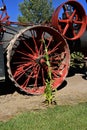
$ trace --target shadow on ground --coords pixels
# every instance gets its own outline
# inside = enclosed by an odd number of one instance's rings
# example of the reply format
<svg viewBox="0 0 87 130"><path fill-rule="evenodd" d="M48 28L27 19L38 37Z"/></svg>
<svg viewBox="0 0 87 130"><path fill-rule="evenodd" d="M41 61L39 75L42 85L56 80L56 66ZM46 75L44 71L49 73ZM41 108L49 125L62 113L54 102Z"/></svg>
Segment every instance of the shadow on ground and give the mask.
<svg viewBox="0 0 87 130"><path fill-rule="evenodd" d="M85 68L84 67L82 68L77 67L77 68L70 67L67 77L71 77L75 75L76 74L82 74L82 77L85 76Z"/></svg>
<svg viewBox="0 0 87 130"><path fill-rule="evenodd" d="M14 86L13 87L11 83L4 82L0 82L0 96L3 95L11 94L15 92L16 90L16 88Z"/></svg>
<svg viewBox="0 0 87 130"><path fill-rule="evenodd" d="M25 92L21 91L20 90L20 89L14 86L10 80L6 80L5 82L0 82L0 97L2 95L13 94L16 90L19 94L26 95L32 95L30 94L26 94ZM77 73L78 73L82 74L82 78L86 79L85 78L84 73L84 69L80 69L76 68L78 69L72 68L71 69L70 67L69 72L67 76L67 78L73 76ZM56 89L59 90L60 90L64 88L65 86L66 88L67 82L65 79L62 84Z"/></svg>
<svg viewBox="0 0 87 130"><path fill-rule="evenodd" d="M0 96L9 94L13 94L14 92L18 92L19 94L26 95L30 95L32 94L28 94L23 91L22 92L19 88L15 87L11 82L6 83L8 82L0 82Z"/></svg>
<svg viewBox="0 0 87 130"><path fill-rule="evenodd" d="M26 94L25 92L21 91L19 91L21 90L12 85L13 84L9 82L9 83L4 82L0 82L0 96L9 94L13 94L16 90L19 94L26 95L28 95L33 96L30 94ZM61 90L62 89L67 85L67 81L64 81L57 89L57 90Z"/></svg>
<svg viewBox="0 0 87 130"><path fill-rule="evenodd" d="M62 84L56 89L59 90L60 90L64 88L65 86L66 88L67 82L65 79Z"/></svg>

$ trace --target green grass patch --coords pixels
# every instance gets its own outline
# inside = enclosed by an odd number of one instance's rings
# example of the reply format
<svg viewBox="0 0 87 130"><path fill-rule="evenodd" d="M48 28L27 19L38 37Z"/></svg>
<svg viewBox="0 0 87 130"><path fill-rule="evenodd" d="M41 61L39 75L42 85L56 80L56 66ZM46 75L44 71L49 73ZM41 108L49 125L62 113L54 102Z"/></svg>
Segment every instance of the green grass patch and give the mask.
<svg viewBox="0 0 87 130"><path fill-rule="evenodd" d="M50 107L45 110L34 111L30 112L25 112L19 115L18 115L12 119L6 122L0 122L0 130L87 130L87 103L82 103L84 104L80 104L72 106L56 106L52 108L50 108Z"/></svg>

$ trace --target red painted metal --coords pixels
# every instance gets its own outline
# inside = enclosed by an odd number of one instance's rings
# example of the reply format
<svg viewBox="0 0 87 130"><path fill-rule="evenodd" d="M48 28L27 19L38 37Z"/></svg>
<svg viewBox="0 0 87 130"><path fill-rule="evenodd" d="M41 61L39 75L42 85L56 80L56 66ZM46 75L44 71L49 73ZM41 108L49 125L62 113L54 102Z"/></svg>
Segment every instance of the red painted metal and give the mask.
<svg viewBox="0 0 87 130"><path fill-rule="evenodd" d="M64 80L68 72L70 58L69 49L67 43L63 37L61 36L59 32L52 28L47 26L37 25L38 26L27 27L19 32L19 34L18 34L13 38L8 47L7 54L7 63L8 71L10 79L14 82L17 87L29 94L40 94L44 93L46 82L47 77L48 79L48 67L46 61L46 56L45 47L46 45L47 51L48 49L48 54L51 66L50 65L50 70L52 74L52 81L53 79L52 89L54 89L58 87Z"/></svg>
<svg viewBox="0 0 87 130"><path fill-rule="evenodd" d="M32 26L34 24L30 23L26 23L14 22L9 20L10 18L10 16L8 15L6 6L3 0L2 1L2 7L0 7L0 32L4 32L3 33L5 32L5 28L3 28L3 25L10 26L10 25L14 25L27 26Z"/></svg>
<svg viewBox="0 0 87 130"><path fill-rule="evenodd" d="M86 17L86 31L87 29L87 15Z"/></svg>
<svg viewBox="0 0 87 130"><path fill-rule="evenodd" d="M52 18L52 23L53 27L54 27L59 30L66 39L71 40L75 40L81 37L84 32L86 28L86 14L84 9L80 3L74 0L68 0L68 1L62 4L58 7L57 8L54 12Z"/></svg>

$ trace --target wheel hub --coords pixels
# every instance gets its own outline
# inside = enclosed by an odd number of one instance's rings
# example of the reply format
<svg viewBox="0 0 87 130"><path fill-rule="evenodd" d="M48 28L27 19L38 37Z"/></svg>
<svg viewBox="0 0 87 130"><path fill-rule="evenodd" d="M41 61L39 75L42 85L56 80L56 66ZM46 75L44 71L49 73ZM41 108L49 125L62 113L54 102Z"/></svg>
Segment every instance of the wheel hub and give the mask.
<svg viewBox="0 0 87 130"><path fill-rule="evenodd" d="M46 62L44 58L44 56L40 56L35 59L36 63L40 64L41 65L42 65Z"/></svg>

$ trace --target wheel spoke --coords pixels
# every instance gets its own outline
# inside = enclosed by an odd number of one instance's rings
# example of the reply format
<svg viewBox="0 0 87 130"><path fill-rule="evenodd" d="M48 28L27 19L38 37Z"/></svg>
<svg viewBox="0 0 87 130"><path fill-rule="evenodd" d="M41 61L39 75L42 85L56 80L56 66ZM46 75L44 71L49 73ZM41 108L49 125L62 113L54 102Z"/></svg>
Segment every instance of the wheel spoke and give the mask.
<svg viewBox="0 0 87 130"><path fill-rule="evenodd" d="M34 65L34 62L25 62L27 63L16 65L17 70L19 68L20 70L20 67L24 67L22 68L27 67L31 65Z"/></svg>
<svg viewBox="0 0 87 130"><path fill-rule="evenodd" d="M26 79L22 86L22 88L27 88L29 82L32 77L34 76L35 79L36 77L35 82L33 85L36 89L37 85L37 79L38 77L37 72L35 75L35 71L37 67L37 64L35 68L34 66L33 68L29 75L26 76L29 78ZM38 71L38 73L39 73L39 72Z"/></svg>
<svg viewBox="0 0 87 130"><path fill-rule="evenodd" d="M73 23L78 24L83 24L83 21L81 21L73 20Z"/></svg>
<svg viewBox="0 0 87 130"><path fill-rule="evenodd" d="M63 35L65 35L69 27L69 23L68 25L67 23L63 31Z"/></svg>
<svg viewBox="0 0 87 130"><path fill-rule="evenodd" d="M40 69L40 67L38 66L34 69L37 71L34 71L34 75L35 77L34 76L35 80L34 87L37 88L38 80Z"/></svg>
<svg viewBox="0 0 87 130"><path fill-rule="evenodd" d="M23 87L21 88L27 88L28 83L30 79L30 74L27 79L25 81L21 86Z"/></svg>
<svg viewBox="0 0 87 130"><path fill-rule="evenodd" d="M44 50L43 49L43 44L41 42L40 46L38 54L39 52L39 55L43 55Z"/></svg>
<svg viewBox="0 0 87 130"><path fill-rule="evenodd" d="M53 38L51 35L50 37L46 39L49 41L47 46L47 50L48 48L52 42Z"/></svg>
<svg viewBox="0 0 87 130"><path fill-rule="evenodd" d="M76 11L76 9L75 9L69 18L71 21L75 15Z"/></svg>
<svg viewBox="0 0 87 130"><path fill-rule="evenodd" d="M23 66L18 68L15 72L14 77L15 75L14 79L15 77L16 81L20 79L26 72L27 71L32 68L35 67L31 64L30 66L25 69L24 68ZM16 77L17 77L17 78L16 79Z"/></svg>
<svg viewBox="0 0 87 130"><path fill-rule="evenodd" d="M34 55L25 53L22 51L17 50L16 52L21 54L29 58L29 56L32 60L33 58L33 56Z"/></svg>
<svg viewBox="0 0 87 130"><path fill-rule="evenodd" d="M64 13L65 13L67 19L68 18L69 18L70 15L69 14L66 10Z"/></svg>
<svg viewBox="0 0 87 130"><path fill-rule="evenodd" d="M45 82L44 71L42 67L42 75L43 85L45 85L45 84L46 80Z"/></svg>
<svg viewBox="0 0 87 130"><path fill-rule="evenodd" d="M24 41L23 42L26 46L32 53L34 56L35 53L31 47Z"/></svg>
<svg viewBox="0 0 87 130"><path fill-rule="evenodd" d="M21 65L22 66L28 62L25 61L18 61L11 63L14 65L18 65L16 66Z"/></svg>
<svg viewBox="0 0 87 130"><path fill-rule="evenodd" d="M22 85L22 88L27 88L28 83L31 77L32 77L33 71L29 74L31 75L28 75L28 77Z"/></svg>
<svg viewBox="0 0 87 130"><path fill-rule="evenodd" d="M62 45L62 41L61 41L58 43L57 44L51 51L48 51L48 53L49 55L53 53L57 50L58 50L58 48L60 45L61 43Z"/></svg>
<svg viewBox="0 0 87 130"><path fill-rule="evenodd" d="M38 55L38 48L35 37L37 36L37 32L33 30L32 29L31 33L34 44L35 48L35 51Z"/></svg>
<svg viewBox="0 0 87 130"><path fill-rule="evenodd" d="M38 54L38 49L35 38L34 37L33 35L32 37L34 42L35 48L36 53Z"/></svg>
<svg viewBox="0 0 87 130"><path fill-rule="evenodd" d="M67 24L68 23L68 19L58 19L58 22L61 23L66 23Z"/></svg>

